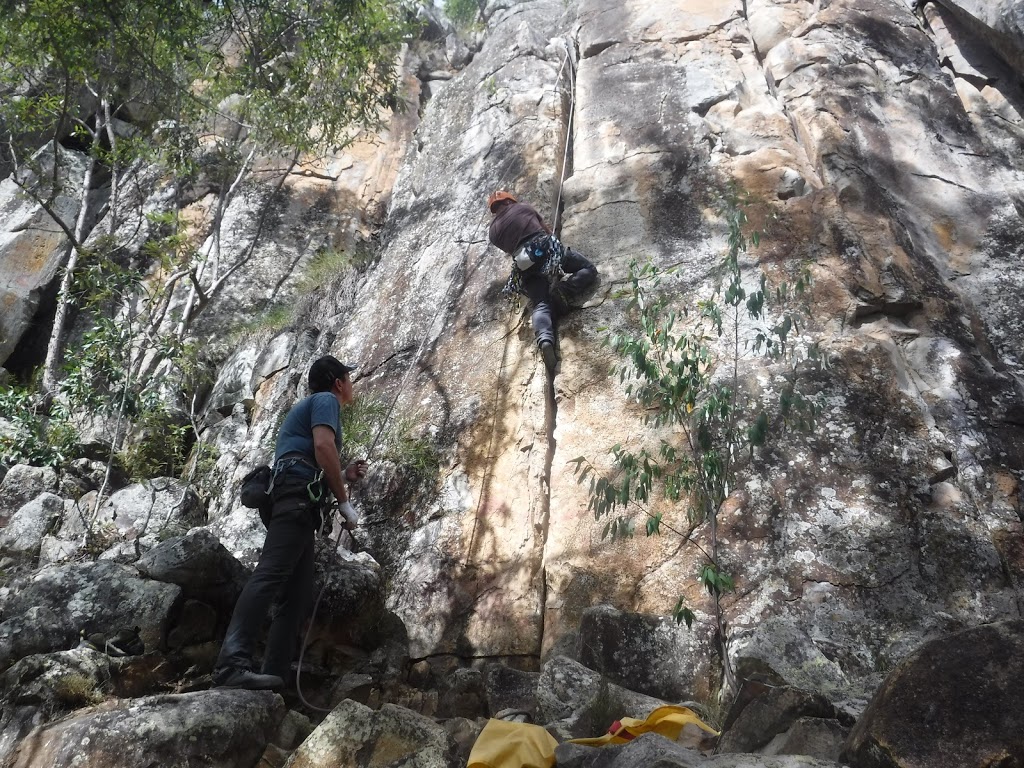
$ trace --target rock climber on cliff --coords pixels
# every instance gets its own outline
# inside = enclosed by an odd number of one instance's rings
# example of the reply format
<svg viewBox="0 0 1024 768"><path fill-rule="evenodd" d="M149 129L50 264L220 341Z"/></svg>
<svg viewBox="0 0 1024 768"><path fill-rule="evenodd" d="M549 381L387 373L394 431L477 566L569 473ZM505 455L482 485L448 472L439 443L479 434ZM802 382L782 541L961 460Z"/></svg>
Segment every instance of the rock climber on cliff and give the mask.
<svg viewBox="0 0 1024 768"><path fill-rule="evenodd" d="M529 204L519 201L509 192L499 189L488 197L488 206L493 216L489 230L490 242L511 256L513 261L511 275L503 290L505 294L521 293L528 297L532 311L532 324L539 349L549 372L554 373L557 360L557 320L571 309L597 281L597 268L582 254L562 244L543 221L539 213Z"/></svg>

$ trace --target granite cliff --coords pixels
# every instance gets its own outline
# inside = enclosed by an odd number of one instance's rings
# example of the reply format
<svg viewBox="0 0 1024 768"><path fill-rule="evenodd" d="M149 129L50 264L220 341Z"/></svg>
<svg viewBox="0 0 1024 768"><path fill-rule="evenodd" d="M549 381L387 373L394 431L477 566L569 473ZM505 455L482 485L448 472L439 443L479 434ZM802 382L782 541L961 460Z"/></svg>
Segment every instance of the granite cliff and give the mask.
<svg viewBox="0 0 1024 768"><path fill-rule="evenodd" d="M374 470L356 498L364 518L357 555L325 553L333 599L309 652L322 704L352 697L378 709L377 715L348 700L289 763L322 766L357 721L376 734L415 731L424 756L416 765L458 763L456 726L402 725L400 706L440 718L475 717L516 705L496 680L506 672L527 688L579 674L589 704L532 704L534 718L577 736L598 725L579 716L608 685L665 701L717 701L723 681L711 606L695 576L702 554L669 535L607 541L571 464L580 455L610 471L610 448L655 440L617 374L605 338L635 324L624 294L633 260L673 269L667 283L681 312L711 294L730 232L716 201L732 187L750 194L750 219L765 235L743 255L745 270L763 269L774 286L804 268L812 276L811 310L792 343L821 349L826 362L801 384L822 406L813 431L791 433L756 452L739 476L743 503L722 512L717 532L735 588L723 597L731 663L764 702L777 687L801 691L800 705L772 705L824 721L840 746L885 681L930 643L971 643L996 660L1019 640L1024 560L1020 483L1024 469L1024 275L1024 14L1011 2L864 0L656 0L490 0L475 31L456 33L438 16L403 54L403 100L385 131L328 158L309 158L293 168L271 157L224 210L219 252L247 255L186 330L209 380L178 401L212 456L201 482L163 478L125 487L104 503L116 534L94 564L72 510L97 489L102 472L83 458L77 484L43 470L11 469L3 481L6 571L26 569L0 596L0 659L9 696L0 743L14 766L73 764L56 747L115 722L126 700L158 689L118 687L120 701L47 726L39 692L26 693L25 661L49 655L65 666L83 614L131 625L110 604L145 608L144 638L176 659L147 672L165 690L198 688L230 597L261 544L261 523L237 502L238 482L250 467L267 459L281 414L300 393L304 369L320 353L359 363L356 391L371 408L372 428L352 450L369 453ZM561 364L552 380L535 352L527 315L502 297L509 260L488 244L486 198L496 188L510 188L556 223L561 239L597 262L602 285L560 328ZM3 183L4 357L16 375L40 358L32 320L44 316L64 245L36 208ZM189 706L165 695L138 705L186 724L199 706L223 712L217 728L248 727L265 746L287 719L279 699L197 692ZM893 734L860 721L843 754L849 765L949 765L948 749L903 762ZM214 192L169 195L171 181L137 169L135 189L152 211L184 198L197 246L210 236ZM170 533L183 536L183 557L219 562L217 599L164 563ZM957 765L983 765L982 753L1024 761L1019 711ZM752 354L741 361L746 392L776 402L783 374ZM114 586L131 597L66 616L58 594L91 595L91 583ZM188 758L187 765L254 765L259 749L232 758ZM681 594L697 609L692 630L670 618ZM768 738L733 736L733 752L764 751ZM191 300L183 283L168 307L169 324ZM685 509L659 499L654 509L685 522ZM126 221L139 248L148 235L146 221ZM992 691L1004 691L999 661L991 661ZM347 254L342 264L323 270L324 252ZM838 747L800 752L786 752L838 759Z"/></svg>

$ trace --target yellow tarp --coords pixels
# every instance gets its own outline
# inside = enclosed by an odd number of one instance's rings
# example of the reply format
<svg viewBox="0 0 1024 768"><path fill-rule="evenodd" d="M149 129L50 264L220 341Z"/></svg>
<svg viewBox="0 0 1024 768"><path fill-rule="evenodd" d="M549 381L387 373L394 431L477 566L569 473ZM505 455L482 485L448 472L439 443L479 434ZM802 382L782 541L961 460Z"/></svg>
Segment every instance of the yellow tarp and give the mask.
<svg viewBox="0 0 1024 768"><path fill-rule="evenodd" d="M657 733L674 741L678 739L680 733L686 725L692 724L714 735L719 733L706 724L689 708L672 705L667 705L654 709L646 719L623 718L615 723L606 734L600 737L573 739L571 743L589 746L601 746L609 744L623 744L642 734L652 732Z"/></svg>
<svg viewBox="0 0 1024 768"><path fill-rule="evenodd" d="M554 751L558 743L544 728L537 725L490 719L475 742L469 757L468 768L551 768L555 763Z"/></svg>
<svg viewBox="0 0 1024 768"><path fill-rule="evenodd" d="M550 768L555 765L555 749L558 743L544 728L536 725L490 719L483 729L470 754L467 768ZM623 744L644 733L654 732L675 741L686 726L692 724L714 735L719 733L706 724L689 708L667 704L656 709L645 719L623 718L613 724L608 733L600 737L573 739L570 743L596 747L612 744Z"/></svg>

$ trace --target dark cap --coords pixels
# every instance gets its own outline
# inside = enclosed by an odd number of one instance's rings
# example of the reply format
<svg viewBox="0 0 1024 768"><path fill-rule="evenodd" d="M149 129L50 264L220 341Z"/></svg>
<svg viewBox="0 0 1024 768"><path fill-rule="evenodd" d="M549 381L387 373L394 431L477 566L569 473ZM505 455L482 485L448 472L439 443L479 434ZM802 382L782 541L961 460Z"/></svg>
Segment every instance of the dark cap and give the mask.
<svg viewBox="0 0 1024 768"><path fill-rule="evenodd" d="M356 370L355 366L345 365L330 354L317 359L310 368L308 375L308 382L310 390L314 392L322 392L329 391L333 386L335 380L343 378L347 373Z"/></svg>

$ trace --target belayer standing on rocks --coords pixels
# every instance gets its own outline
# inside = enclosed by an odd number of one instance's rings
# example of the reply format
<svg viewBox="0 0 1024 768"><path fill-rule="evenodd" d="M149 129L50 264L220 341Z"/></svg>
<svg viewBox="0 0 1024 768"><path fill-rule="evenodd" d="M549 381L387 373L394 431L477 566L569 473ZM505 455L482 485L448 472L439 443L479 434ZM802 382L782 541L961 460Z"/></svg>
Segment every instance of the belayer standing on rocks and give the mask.
<svg viewBox="0 0 1024 768"><path fill-rule="evenodd" d="M236 603L215 668L214 684L222 687L256 689L282 688L290 669L301 625L308 615L312 603L314 575L314 539L331 494L339 502L339 510L349 531L356 527L359 517L349 501L346 482L353 483L365 475L367 463L359 459L342 468L340 457L341 444L340 409L355 402L350 374L354 369L329 355L317 359L307 373L311 394L291 407L278 432L271 486L272 512L259 561ZM252 658L254 644L271 603L277 601L277 608L269 631L261 673L253 671Z"/></svg>
<svg viewBox="0 0 1024 768"><path fill-rule="evenodd" d="M532 324L538 346L549 372L554 372L557 360L557 322L597 281L597 269L584 255L564 245L554 236L537 211L527 203L519 202L509 191L497 190L488 199L488 206L493 216L489 230L490 242L513 257L512 272L503 290L504 294L521 293L528 297L532 310Z"/></svg>

